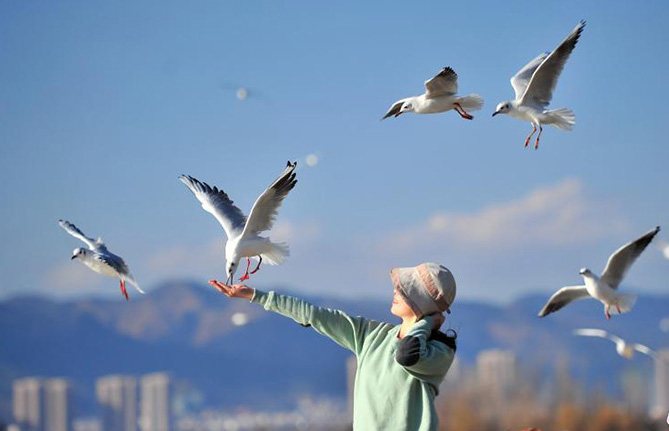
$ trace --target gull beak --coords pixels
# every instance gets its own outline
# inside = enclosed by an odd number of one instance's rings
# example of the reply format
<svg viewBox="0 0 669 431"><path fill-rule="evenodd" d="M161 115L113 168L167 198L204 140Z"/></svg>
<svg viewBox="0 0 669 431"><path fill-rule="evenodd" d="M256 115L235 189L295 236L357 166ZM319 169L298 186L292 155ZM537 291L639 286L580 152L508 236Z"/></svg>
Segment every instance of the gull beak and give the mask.
<svg viewBox="0 0 669 431"><path fill-rule="evenodd" d="M76 255L72 255L71 258L71 260L75 259L77 256Z"/></svg>
<svg viewBox="0 0 669 431"><path fill-rule="evenodd" d="M499 111L495 111L492 115L493 118L494 116L500 113Z"/></svg>

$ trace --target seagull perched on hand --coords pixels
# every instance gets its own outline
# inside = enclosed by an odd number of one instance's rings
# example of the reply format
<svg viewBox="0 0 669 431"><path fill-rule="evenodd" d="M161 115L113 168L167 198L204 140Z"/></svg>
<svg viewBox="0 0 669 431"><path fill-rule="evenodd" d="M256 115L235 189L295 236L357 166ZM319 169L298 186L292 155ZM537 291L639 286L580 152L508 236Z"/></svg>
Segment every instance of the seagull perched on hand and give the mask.
<svg viewBox="0 0 669 431"><path fill-rule="evenodd" d="M613 307L620 314L630 311L636 300L635 296L630 294L618 293L617 289L628 270L660 230L659 226L637 239L621 247L610 256L602 275L598 277L587 268L581 269L580 273L583 277L585 285L563 287L553 295L539 313L539 317L543 317L562 308L574 300L590 297L597 299L605 305L605 317L610 320L610 308Z"/></svg>
<svg viewBox="0 0 669 431"><path fill-rule="evenodd" d="M585 25L585 21L581 21L560 45L552 52L543 53L531 61L511 78L511 83L515 91L515 100L506 101L498 104L492 116L499 114L506 114L532 124L533 130L524 143L526 148L538 127L539 131L535 143L535 149L538 149L539 141L543 124L548 124L563 130L571 130L575 122L575 116L573 112L566 108L551 110L545 110L550 102L559 77L569 56L575 47L577 43Z"/></svg>
<svg viewBox="0 0 669 431"><path fill-rule="evenodd" d="M585 328L581 329L574 330L575 335L583 336L598 337L608 339L612 341L616 344L616 350L619 355L627 359L632 359L635 351L645 354L653 358L656 358L656 352L646 346L639 344L629 343L617 336L600 329L594 329Z"/></svg>
<svg viewBox="0 0 669 431"><path fill-rule="evenodd" d="M78 259L91 269L96 272L106 276L119 278L121 291L126 300L130 300L125 285L126 281L133 285L141 294L145 293L139 286L135 280L128 267L121 257L110 252L103 242L101 238L94 240L85 236L74 224L64 220L59 220L59 225L71 235L87 244L88 250L81 248L75 248L71 259Z"/></svg>
<svg viewBox="0 0 669 431"><path fill-rule="evenodd" d="M437 75L425 82L426 92L419 96L410 97L396 101L382 119L382 120L392 116L396 117L407 112L414 112L418 114L427 114L444 112L453 109L463 118L472 120L473 116L467 113L466 110L479 110L483 105L483 99L478 94L470 94L462 97L456 95L458 89L456 72L451 67L444 67Z"/></svg>
<svg viewBox="0 0 669 431"><path fill-rule="evenodd" d="M210 213L219 221L226 233L228 240L225 247L227 284L231 283L237 270L239 262L243 256L247 258L246 272L239 280L244 281L249 278L249 274L253 274L258 271L263 260L272 265L280 265L289 254L288 244L282 243L275 243L264 237L259 236L259 233L271 229L283 200L296 184L295 173L296 164L289 161L286 167L279 177L257 198L247 218L233 202L224 191L211 186L192 177L183 175L179 178L193 193L201 203L204 210ZM250 258L259 258L257 267L249 273Z"/></svg>

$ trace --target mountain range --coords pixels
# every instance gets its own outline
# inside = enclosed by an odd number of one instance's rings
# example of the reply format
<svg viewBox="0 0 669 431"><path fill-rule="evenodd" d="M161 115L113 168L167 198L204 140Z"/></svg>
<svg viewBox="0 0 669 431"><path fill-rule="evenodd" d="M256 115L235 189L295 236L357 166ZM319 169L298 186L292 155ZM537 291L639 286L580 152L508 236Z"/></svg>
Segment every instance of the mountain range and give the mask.
<svg viewBox="0 0 669 431"><path fill-rule="evenodd" d="M139 375L156 371L167 371L174 379L177 390L194 407L233 408L239 406L269 409L283 407L305 394L343 399L346 395L346 361L350 353L312 330L246 301L228 299L210 288L194 282L173 281L159 286L145 296L135 295L130 302L98 299L79 299L66 302L57 302L39 297L17 297L0 302L0 332L3 338L0 353L0 421L11 421L11 381L29 375L68 377L72 381L74 402L80 415L95 412L94 385L97 377L109 374ZM474 364L477 354L486 348L513 349L523 366L549 374L558 360L567 360L573 376L585 383L604 386L614 391L620 386L612 377L630 369L637 369L649 376L652 371L652 360L641 355L629 361L615 354L614 345L606 340L576 337L570 333L578 327L603 328L624 338L656 348L669 347L669 334L661 331L659 321L669 315L669 296L641 295L631 313L605 320L601 305L595 301L579 301L552 315L539 319L536 314L547 299L547 295L529 295L505 305L462 300L455 303L445 326L458 332L458 358L465 366ZM308 297L308 301L326 307L342 309L350 314L399 323L389 312L390 301L354 300ZM236 313L245 313L248 323L236 327L231 317ZM290 290L278 287L277 291L290 295Z"/></svg>

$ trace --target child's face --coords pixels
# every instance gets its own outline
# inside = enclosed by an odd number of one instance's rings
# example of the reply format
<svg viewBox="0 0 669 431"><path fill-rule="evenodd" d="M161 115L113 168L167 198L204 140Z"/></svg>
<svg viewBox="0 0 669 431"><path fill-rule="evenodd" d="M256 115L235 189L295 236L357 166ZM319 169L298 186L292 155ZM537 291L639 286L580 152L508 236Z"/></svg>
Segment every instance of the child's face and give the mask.
<svg viewBox="0 0 669 431"><path fill-rule="evenodd" d="M394 291L392 304L391 309L391 313L395 315L404 319L409 318L415 317L414 313L406 302L401 294L395 289Z"/></svg>

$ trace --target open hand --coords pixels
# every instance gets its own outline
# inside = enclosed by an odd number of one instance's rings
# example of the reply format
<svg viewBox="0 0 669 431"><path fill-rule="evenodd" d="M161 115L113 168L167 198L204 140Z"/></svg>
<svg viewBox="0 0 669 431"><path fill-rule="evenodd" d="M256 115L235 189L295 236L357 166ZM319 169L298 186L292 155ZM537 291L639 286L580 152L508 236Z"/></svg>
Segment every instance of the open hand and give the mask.
<svg viewBox="0 0 669 431"><path fill-rule="evenodd" d="M214 287L222 293L228 297L233 298L241 298L249 300L253 297L255 291L254 289L242 284L231 285L227 285L219 281L215 280L210 280L208 283Z"/></svg>

